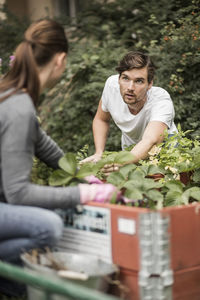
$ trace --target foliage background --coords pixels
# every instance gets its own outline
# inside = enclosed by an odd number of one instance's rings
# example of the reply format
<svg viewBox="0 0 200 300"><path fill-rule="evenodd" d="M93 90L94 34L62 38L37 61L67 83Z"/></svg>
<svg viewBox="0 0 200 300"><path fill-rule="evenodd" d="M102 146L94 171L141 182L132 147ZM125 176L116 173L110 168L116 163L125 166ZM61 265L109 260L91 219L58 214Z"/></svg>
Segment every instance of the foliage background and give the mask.
<svg viewBox="0 0 200 300"><path fill-rule="evenodd" d="M200 135L199 111L200 101L200 32L199 28L200 20L200 0L162 0L158 1L154 0L145 1L133 0L120 0L110 1L104 0L103 3L97 0L91 0L78 17L76 24L66 17L58 20L64 24L70 44L67 69L61 80L54 89L45 92L41 97L41 102L38 110L42 123L43 128L55 139L65 152L76 152L85 145L89 145L89 154L93 153L94 149L92 131L92 123L105 82L108 76L116 73L115 68L122 57L129 50L142 50L151 55L157 67L157 73L154 84L165 88L170 94L174 102L176 115L175 120L176 124L180 123L183 130L193 129L193 136ZM9 15L8 21L0 23L0 29L1 41L0 54L4 62L3 68L5 71L8 58L14 50L15 45L22 39L22 33L28 24L27 20L19 20L13 16ZM111 124L110 134L106 146L106 150L120 150L120 133L115 124Z"/></svg>
<svg viewBox="0 0 200 300"><path fill-rule="evenodd" d="M200 123L199 119L200 97L200 0L151 0L147 1L127 0L103 1L103 5L97 0L90 0L88 6L78 17L76 25L70 19L64 18L58 20L65 25L70 43L70 49L67 69L61 81L53 90L45 92L41 97L41 101L38 111L44 128L57 142L65 152L76 152L86 144L89 144L89 155L94 151L92 132L92 123L103 88L105 82L108 76L115 73L115 68L119 60L128 50L143 50L152 56L157 67L157 75L155 79L155 84L164 88L170 93L174 103L176 115L175 120L176 124L180 123L183 130L193 129L193 136L200 135ZM0 56L3 60L2 70L4 74L8 68L9 56L13 54L15 47L23 39L23 33L29 24L28 20L17 18L5 9L8 19L0 22ZM111 151L120 150L120 132L112 123L109 137L107 142L106 149ZM39 167L40 179L36 173L37 181L42 183L46 180L48 171Z"/></svg>

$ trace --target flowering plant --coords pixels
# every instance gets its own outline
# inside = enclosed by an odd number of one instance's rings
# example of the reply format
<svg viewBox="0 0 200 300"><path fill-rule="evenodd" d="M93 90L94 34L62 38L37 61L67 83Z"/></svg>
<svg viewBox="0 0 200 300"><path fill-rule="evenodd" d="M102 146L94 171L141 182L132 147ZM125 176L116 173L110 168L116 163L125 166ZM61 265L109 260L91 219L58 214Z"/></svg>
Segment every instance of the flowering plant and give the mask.
<svg viewBox="0 0 200 300"><path fill-rule="evenodd" d="M191 173L191 179L195 181L195 182L200 181L200 141L196 139L190 139L185 136L191 131L182 132L180 125L178 125L178 132L172 136L165 138L164 142L157 146L155 146L150 150L148 159L144 160L145 161L140 161L141 165L155 165L159 167L164 171L166 179L173 179L180 180L180 174L185 173Z"/></svg>
<svg viewBox="0 0 200 300"><path fill-rule="evenodd" d="M159 145L153 147L149 152L149 158L142 160L137 164L128 164L121 167L119 171L110 174L107 178L107 182L111 183L124 193L124 196L130 199L127 205L132 206L140 206L158 209L167 206L187 204L193 201L200 201L200 143L197 139L193 141L185 136L190 132L182 132L180 125L178 127L178 132L169 137L166 135L164 142ZM107 153L106 157L106 161L110 161L114 155L116 164L118 162L116 153ZM189 174L189 180L183 183L182 176L185 172ZM105 163L105 158L101 162ZM99 166L103 166L100 161ZM156 175L160 175L158 179Z"/></svg>
<svg viewBox="0 0 200 300"><path fill-rule="evenodd" d="M143 160L136 164L129 163L132 157L129 151L111 152L104 151L102 159L96 163L89 162L83 165L79 165L77 157L72 153L67 153L59 162L60 170L53 171L49 179L49 184L55 186L76 185L81 182L87 182L86 177L93 174L102 180L101 168L106 164L115 163L123 165L118 172L113 172L106 178L106 182L114 185L123 193L124 197L127 201L121 203L130 206L136 206L160 209L161 208L167 206L188 204L193 201L200 201L200 187L198 186L200 181L200 144L198 140L191 140L186 137L187 132L183 132L178 125L178 133L170 137L166 137L164 142L158 146L154 146L149 152L149 157L145 160ZM180 174L186 172L192 172L190 180L186 185L181 181ZM113 198L112 203L120 204L117 200ZM155 181L155 175L162 175L157 179Z"/></svg>

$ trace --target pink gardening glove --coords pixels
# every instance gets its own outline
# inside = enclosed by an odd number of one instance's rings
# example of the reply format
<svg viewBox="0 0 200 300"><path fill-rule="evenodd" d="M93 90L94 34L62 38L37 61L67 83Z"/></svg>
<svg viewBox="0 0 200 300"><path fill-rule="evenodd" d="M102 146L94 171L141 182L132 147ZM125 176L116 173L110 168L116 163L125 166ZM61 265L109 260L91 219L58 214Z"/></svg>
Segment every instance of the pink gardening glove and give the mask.
<svg viewBox="0 0 200 300"><path fill-rule="evenodd" d="M88 175L90 176L86 176L84 179L87 181L89 182L87 183L94 184L92 183L101 184L104 183L99 179L93 175Z"/></svg>
<svg viewBox="0 0 200 300"><path fill-rule="evenodd" d="M121 193L116 187L111 184L90 184L92 185L86 184L79 184L80 192L80 200L81 204L84 204L90 201L93 201L101 203L108 203L111 199L114 194L115 194L117 198L120 198L121 197Z"/></svg>

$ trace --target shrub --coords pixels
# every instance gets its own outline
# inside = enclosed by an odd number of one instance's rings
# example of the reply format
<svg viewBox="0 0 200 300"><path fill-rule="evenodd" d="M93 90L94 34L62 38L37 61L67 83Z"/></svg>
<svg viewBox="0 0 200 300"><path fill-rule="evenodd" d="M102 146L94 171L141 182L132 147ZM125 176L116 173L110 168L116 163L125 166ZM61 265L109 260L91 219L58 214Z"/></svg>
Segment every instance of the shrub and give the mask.
<svg viewBox="0 0 200 300"><path fill-rule="evenodd" d="M194 0L188 7L181 9L177 12L177 20L168 22L162 30L162 38L157 41L153 41L150 48L148 49L150 54L156 59L158 69L156 83L168 90L171 95L175 105L176 116L175 123L181 123L183 130L193 129L193 135L200 135L199 111L200 89L199 79L200 77L200 30L199 26L200 20L200 0Z"/></svg>
<svg viewBox="0 0 200 300"><path fill-rule="evenodd" d="M184 130L194 128L194 134L198 133L198 104L199 96L198 85L199 69L197 68L199 60L199 27L198 0L190 4L190 1L170 1L163 0L159 2L151 0L148 4L137 0L133 1L117 0L113 2L104 1L104 5L96 1L89 1L89 6L81 15L70 41L71 48L67 70L61 83L49 94L40 108L40 112L44 127L65 151L75 152L89 143L89 155L94 151L92 132L92 121L95 114L105 81L109 75L116 73L115 68L119 60L127 51L143 49L153 57L158 67L157 72L156 83L169 91L175 104L176 116L176 123L181 123ZM106 150L120 150L120 132L112 123L109 137L106 146ZM131 37L132 33L136 33L136 38ZM161 7L165 14L160 13Z"/></svg>
<svg viewBox="0 0 200 300"><path fill-rule="evenodd" d="M14 54L13 53L17 45L21 42L23 35L24 32L29 24L29 21L25 18L19 18L10 12L5 6L2 10L2 11L6 13L7 18L4 20L0 20L0 35L1 39L0 40L0 56L2 59L2 71L4 74L7 70L9 66L9 57Z"/></svg>
<svg viewBox="0 0 200 300"><path fill-rule="evenodd" d="M96 112L99 100L100 100L105 81L109 75L115 73L114 67L117 65L118 58L121 54L122 50L116 43L106 41L104 47L98 47L98 43L93 40L86 43L82 43L70 50L74 53L69 55L69 60L67 70L61 82L51 93L47 95L46 99L40 107L40 114L42 121L44 127L47 131L62 147L65 151L76 152L86 144L89 144L89 154L94 151L92 131L92 121ZM112 123L109 138L107 144L108 149L116 148L119 150L121 146L120 141L120 132ZM116 51L114 53L112 48L115 47Z"/></svg>

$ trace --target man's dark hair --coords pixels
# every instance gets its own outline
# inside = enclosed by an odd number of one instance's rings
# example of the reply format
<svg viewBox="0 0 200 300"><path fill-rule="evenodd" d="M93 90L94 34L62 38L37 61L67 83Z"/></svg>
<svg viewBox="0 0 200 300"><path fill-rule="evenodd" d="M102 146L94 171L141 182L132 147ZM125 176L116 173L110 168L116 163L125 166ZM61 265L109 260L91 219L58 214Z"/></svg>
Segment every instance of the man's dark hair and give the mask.
<svg viewBox="0 0 200 300"><path fill-rule="evenodd" d="M149 56L141 52L137 52L131 51L125 55L119 63L119 64L116 68L120 75L121 77L122 72L129 70L136 69L140 69L146 67L147 67L148 75L148 83L149 83L153 80L155 71L155 67Z"/></svg>

